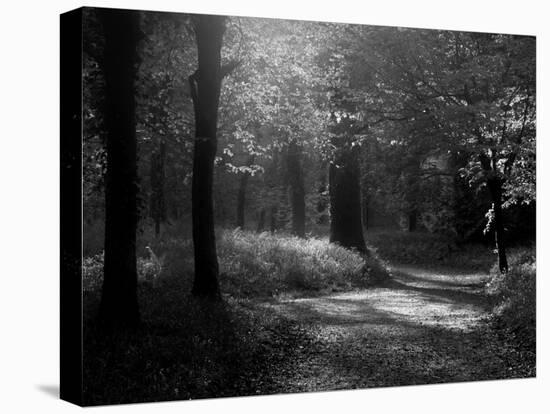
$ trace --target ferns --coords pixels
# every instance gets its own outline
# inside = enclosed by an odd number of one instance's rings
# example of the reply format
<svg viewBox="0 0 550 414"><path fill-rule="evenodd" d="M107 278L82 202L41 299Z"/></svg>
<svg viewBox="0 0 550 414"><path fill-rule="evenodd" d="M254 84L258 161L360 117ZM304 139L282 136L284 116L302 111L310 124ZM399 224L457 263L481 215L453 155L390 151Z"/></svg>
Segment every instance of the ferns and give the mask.
<svg viewBox="0 0 550 414"><path fill-rule="evenodd" d="M222 292L238 297L271 296L286 293L313 293L327 291L338 291L368 286L387 277L388 273L381 261L373 253L368 257L318 238L303 239L287 235L249 232L237 230L218 230L218 251ZM152 282L154 287L160 282L172 279L184 280L189 284L194 273L193 262L193 247L190 240L172 238L152 243L144 248L144 257L137 257L138 281ZM103 256L101 254L84 259L84 282L85 290L94 290L100 288L102 280Z"/></svg>

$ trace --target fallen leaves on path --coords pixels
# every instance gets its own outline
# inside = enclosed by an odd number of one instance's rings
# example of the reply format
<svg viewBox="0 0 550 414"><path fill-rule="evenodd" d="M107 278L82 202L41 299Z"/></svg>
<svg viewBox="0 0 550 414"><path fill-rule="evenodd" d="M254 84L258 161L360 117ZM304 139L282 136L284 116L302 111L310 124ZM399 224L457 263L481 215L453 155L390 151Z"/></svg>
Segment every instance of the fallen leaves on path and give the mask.
<svg viewBox="0 0 550 414"><path fill-rule="evenodd" d="M441 270L432 270L415 267L394 267L392 280L383 287L320 297L280 300L260 304L263 308L271 310L303 327L310 340L294 349L294 355L273 368L272 379L278 392L324 391L342 389L511 378L515 376L510 370L509 360L512 350L488 324L487 302L481 290L488 277L482 273L472 274Z"/></svg>

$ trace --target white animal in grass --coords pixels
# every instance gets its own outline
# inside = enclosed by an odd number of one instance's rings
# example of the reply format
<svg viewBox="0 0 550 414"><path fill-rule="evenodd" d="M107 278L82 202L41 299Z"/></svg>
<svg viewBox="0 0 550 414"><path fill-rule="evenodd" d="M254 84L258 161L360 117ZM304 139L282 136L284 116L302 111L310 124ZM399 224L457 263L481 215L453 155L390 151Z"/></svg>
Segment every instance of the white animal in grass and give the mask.
<svg viewBox="0 0 550 414"><path fill-rule="evenodd" d="M164 259L164 255L159 258L148 245L145 248L149 255L148 259L142 261L140 272L140 279L141 279L150 283L156 288L158 281L160 275L162 271Z"/></svg>

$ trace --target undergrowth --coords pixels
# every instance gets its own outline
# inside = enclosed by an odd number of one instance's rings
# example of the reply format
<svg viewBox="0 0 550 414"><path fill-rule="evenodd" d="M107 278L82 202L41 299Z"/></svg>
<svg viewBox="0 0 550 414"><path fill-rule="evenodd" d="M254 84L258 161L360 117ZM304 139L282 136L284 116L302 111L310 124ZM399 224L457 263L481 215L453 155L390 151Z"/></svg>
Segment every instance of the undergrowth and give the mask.
<svg viewBox="0 0 550 414"><path fill-rule="evenodd" d="M325 239L311 238L303 239L287 235L244 231L238 230L219 230L217 240L220 274L219 281L222 292L233 297L265 297L283 295L308 295L333 291L340 291L370 286L387 278L389 273L381 260L373 253L366 256L330 243ZM151 255L144 246L149 245L161 264L159 274L154 276L160 283L173 278L179 279L190 288L194 269L192 241L186 238L165 237L158 240L151 240L148 244L143 241L139 242L137 264L139 281L151 280L149 273L154 268ZM101 285L103 260L102 253L84 259L84 290L96 289Z"/></svg>
<svg viewBox="0 0 550 414"><path fill-rule="evenodd" d="M534 376L536 344L536 257L534 247L513 249L508 255L509 272L505 273L500 272L496 263L491 270L491 280L487 286L487 292L493 303L492 316L497 327L513 338L513 342L517 345L517 351L522 354L520 360L525 362L525 368L533 372L526 372L528 376Z"/></svg>
<svg viewBox="0 0 550 414"><path fill-rule="evenodd" d="M262 296L296 292L307 292L338 291L369 286L385 279L388 275L386 268L376 256L365 257L355 252L330 243L325 239L312 238L304 239L265 232L260 234L238 230L221 232L218 249L220 258L221 282L228 292L238 296Z"/></svg>
<svg viewBox="0 0 550 414"><path fill-rule="evenodd" d="M85 403L90 405L247 395L283 392L286 386L275 381L272 374L297 352L308 347L313 339L300 324L254 302L252 298L285 295L309 295L321 292L367 286L388 276L385 267L375 256L365 257L321 239L311 238L306 240L278 234L220 230L218 234L218 253L220 264L220 283L224 301L211 302L193 298L190 294L193 276L193 244L188 238L164 237L158 240L141 240L138 246L138 261L139 299L142 324L138 331L113 335L102 333L94 319L99 304L104 254L98 254L84 259L84 353ZM158 284L149 283L151 269L158 269Z"/></svg>
<svg viewBox="0 0 550 414"><path fill-rule="evenodd" d="M487 271L494 262L495 256L491 249L479 244L466 244L460 245L442 235L423 232L406 232L392 230L394 231L372 231L366 232L367 243L379 254L382 259L401 264L415 264L433 266L444 266L466 268Z"/></svg>
<svg viewBox="0 0 550 414"><path fill-rule="evenodd" d="M222 302L213 302L196 299L190 296L185 285L177 280L171 280L161 289L141 288L139 294L142 324L137 331L113 334L107 334L98 328L93 318L97 310L99 295L89 292L85 300L84 359L84 401L86 405L93 405L252 395L279 392L279 384L269 382L269 373L310 340L306 331L294 322L262 308L249 308L246 301L239 301L229 298Z"/></svg>

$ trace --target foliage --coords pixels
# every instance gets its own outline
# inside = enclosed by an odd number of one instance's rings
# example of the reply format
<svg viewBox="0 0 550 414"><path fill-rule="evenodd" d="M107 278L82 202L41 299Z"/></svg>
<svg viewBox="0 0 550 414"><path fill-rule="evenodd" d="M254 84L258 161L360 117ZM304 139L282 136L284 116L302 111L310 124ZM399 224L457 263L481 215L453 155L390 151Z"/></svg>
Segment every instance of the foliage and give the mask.
<svg viewBox="0 0 550 414"><path fill-rule="evenodd" d="M93 256L88 256L83 258L82 269L83 292L91 292L96 291L102 286L103 278L104 252ZM155 284L157 278L161 270L162 264L157 261L156 258L150 256L148 257L138 257L136 262L137 266L138 280L140 283Z"/></svg>
<svg viewBox="0 0 550 414"><path fill-rule="evenodd" d="M455 266L485 271L490 267L494 260L494 256L491 250L487 246L472 244L458 244L446 236L424 232L384 231L370 231L366 233L366 242L373 249L385 260L392 262L404 264L421 264L431 266Z"/></svg>
<svg viewBox="0 0 550 414"><path fill-rule="evenodd" d="M389 274L382 262L374 254L366 258L354 252L330 243L325 239L314 238L304 239L280 234L258 233L238 230L218 230L218 248L220 264L220 282L223 292L235 297L255 297L276 296L280 294L305 295L331 291L339 291L368 286L384 280ZM159 284L172 280L182 279L182 283L188 283L193 273L192 246L190 239L166 237L161 240L150 239L151 250L162 260L162 269L158 279ZM90 290L99 287L102 281L102 254L84 259L84 285ZM148 243L143 239L138 250L138 280L145 281L154 264L145 247Z"/></svg>
<svg viewBox="0 0 550 414"><path fill-rule="evenodd" d="M531 248L520 248L513 250L509 256L509 272L501 273L496 264L491 270L491 280L487 286L487 291L494 303L493 314L497 323L515 335L519 343L534 352L535 347L536 313L536 266L535 249Z"/></svg>
<svg viewBox="0 0 550 414"><path fill-rule="evenodd" d="M456 225L452 207L461 208L454 191L444 191L433 198L433 176L450 176L457 182L458 171L472 187L484 188L489 180L500 180L504 187L504 207L517 203L530 203L535 197L535 136L534 39L529 37L382 27L351 26L346 30L337 31L323 53L337 73L336 99L355 120L353 133L360 144L380 148L376 153L384 159L378 162L373 154L363 167L370 194L383 197L385 203L394 213L431 212L447 209L449 213L438 226L444 231L465 234L480 230L476 219L472 220L475 227L464 229ZM426 166L430 161L444 158L469 158L446 168ZM443 184L443 190L453 190L452 180ZM423 200L431 199L438 202L427 205ZM427 177L429 185L421 185Z"/></svg>
<svg viewBox="0 0 550 414"><path fill-rule="evenodd" d="M325 239L310 238L306 240L300 238L264 232L260 234L237 230L222 232L219 249L221 258L222 284L226 285L229 292L238 292L237 296L275 295L286 292L296 292L313 293L321 291L335 291L368 286L387 277L387 271L381 262L375 257L365 258L356 253L330 243Z"/></svg>

